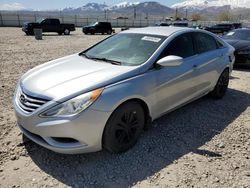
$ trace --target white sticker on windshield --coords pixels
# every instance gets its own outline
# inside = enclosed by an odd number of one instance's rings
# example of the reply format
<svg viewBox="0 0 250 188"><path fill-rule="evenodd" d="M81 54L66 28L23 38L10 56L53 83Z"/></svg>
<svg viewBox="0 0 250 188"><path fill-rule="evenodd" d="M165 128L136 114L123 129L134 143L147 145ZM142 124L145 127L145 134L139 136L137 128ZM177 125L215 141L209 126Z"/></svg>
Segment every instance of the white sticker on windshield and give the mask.
<svg viewBox="0 0 250 188"><path fill-rule="evenodd" d="M162 39L160 38L148 36L144 36L141 40L149 41L157 43Z"/></svg>
<svg viewBox="0 0 250 188"><path fill-rule="evenodd" d="M236 32L231 32L227 33L228 36L230 36L234 34Z"/></svg>

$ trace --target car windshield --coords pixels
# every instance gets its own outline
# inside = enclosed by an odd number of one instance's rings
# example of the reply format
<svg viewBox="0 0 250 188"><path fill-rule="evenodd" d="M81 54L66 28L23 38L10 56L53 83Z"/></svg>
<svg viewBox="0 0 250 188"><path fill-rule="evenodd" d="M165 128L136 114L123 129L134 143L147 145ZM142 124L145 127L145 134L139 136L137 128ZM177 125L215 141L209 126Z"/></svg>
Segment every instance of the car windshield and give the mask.
<svg viewBox="0 0 250 188"><path fill-rule="evenodd" d="M118 34L111 37L98 44L87 51L84 54L87 58L94 59L104 60L118 63L122 65L134 66L142 64L147 61L167 37L155 35L139 34L135 34L129 33L131 34Z"/></svg>
<svg viewBox="0 0 250 188"><path fill-rule="evenodd" d="M41 23L44 19L45 18L40 18L36 21L39 23Z"/></svg>
<svg viewBox="0 0 250 188"><path fill-rule="evenodd" d="M227 34L222 37L225 39L240 40L250 40L250 30L234 30L227 33Z"/></svg>
<svg viewBox="0 0 250 188"><path fill-rule="evenodd" d="M90 26L94 26L98 24L98 22L93 22L95 23L91 23Z"/></svg>

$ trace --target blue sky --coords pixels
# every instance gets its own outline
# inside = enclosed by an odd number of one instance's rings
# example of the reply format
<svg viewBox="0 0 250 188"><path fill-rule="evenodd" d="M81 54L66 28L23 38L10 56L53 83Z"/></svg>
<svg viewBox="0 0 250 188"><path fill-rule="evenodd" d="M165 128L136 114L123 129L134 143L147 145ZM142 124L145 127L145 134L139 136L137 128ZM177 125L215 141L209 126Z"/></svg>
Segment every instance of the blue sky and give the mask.
<svg viewBox="0 0 250 188"><path fill-rule="evenodd" d="M106 2L105 3L109 5L115 4L126 1L129 2L144 2L148 0L115 0L117 1L111 0L97 0L93 1L89 0L0 0L0 9L4 9L3 6L6 9L13 7L13 9L24 8L38 10L58 9L62 9L66 7L79 7L90 2L102 3ZM156 1L162 4L169 6L178 2L182 2L184 0L167 0L169 1L163 0L155 0ZM150 0L150 1L154 1L154 0Z"/></svg>

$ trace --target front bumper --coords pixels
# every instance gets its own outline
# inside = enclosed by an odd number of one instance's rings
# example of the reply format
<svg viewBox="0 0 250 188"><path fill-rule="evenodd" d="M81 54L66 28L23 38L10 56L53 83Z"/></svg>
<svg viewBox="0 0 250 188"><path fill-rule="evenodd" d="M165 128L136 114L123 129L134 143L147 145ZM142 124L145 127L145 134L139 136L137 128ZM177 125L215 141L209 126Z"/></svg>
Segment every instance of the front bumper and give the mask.
<svg viewBox="0 0 250 188"><path fill-rule="evenodd" d="M24 32L28 32L28 29L26 27L22 27L22 31Z"/></svg>
<svg viewBox="0 0 250 188"><path fill-rule="evenodd" d="M36 143L42 146L55 152L67 154L72 154L92 152L98 151L102 149L102 136L105 125L111 113L110 112L106 112L94 110L90 108L87 109L75 117L65 119L53 118L43 118L39 117L40 110L38 109L30 114L25 114L19 106L15 98L14 103L15 112L17 119L17 125L26 136Z"/></svg>

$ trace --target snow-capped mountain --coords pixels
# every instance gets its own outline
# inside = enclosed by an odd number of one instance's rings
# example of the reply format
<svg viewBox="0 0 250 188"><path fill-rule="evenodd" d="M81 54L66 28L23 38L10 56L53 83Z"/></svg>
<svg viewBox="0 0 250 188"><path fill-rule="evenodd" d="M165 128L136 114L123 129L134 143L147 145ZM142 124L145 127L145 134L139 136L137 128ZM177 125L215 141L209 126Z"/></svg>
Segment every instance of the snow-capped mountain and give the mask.
<svg viewBox="0 0 250 188"><path fill-rule="evenodd" d="M83 11L102 11L108 8L109 8L109 6L105 4L91 3L89 3L79 8L80 9Z"/></svg>
<svg viewBox="0 0 250 188"><path fill-rule="evenodd" d="M140 2L125 2L127 1L123 2L110 6L109 9L114 10L112 9L117 9L129 7L134 6L140 4Z"/></svg>
<svg viewBox="0 0 250 188"><path fill-rule="evenodd" d="M250 0L188 0L186 1L172 5L172 8L179 8L196 9L204 9L210 7L218 7L229 6L232 8L250 8Z"/></svg>
<svg viewBox="0 0 250 188"><path fill-rule="evenodd" d="M109 14L114 14L122 16L129 16L127 15L133 16L134 14L134 7L136 7L136 12L138 15L142 15L146 16L149 15L159 15L157 16L168 15L175 12L174 11L174 10L170 8L160 4L160 3L151 1L153 2L145 2L141 3L137 2L132 3L130 2L124 2L109 6L105 4L93 3L89 3L81 7L77 8L66 8L62 11L69 13L78 14L97 14L104 13L105 10L108 10Z"/></svg>
<svg viewBox="0 0 250 188"><path fill-rule="evenodd" d="M132 15L133 17L135 11L134 7L136 7L136 11L137 15L144 16L148 17L146 16L150 15L159 16L168 15L174 13L174 10L170 8L160 4L161 3L150 1L152 2L149 2L139 3L124 7L125 8L119 8L111 11L114 13L120 14L125 16Z"/></svg>
<svg viewBox="0 0 250 188"><path fill-rule="evenodd" d="M126 1L124 2L109 6L105 4L93 3L89 3L81 7L77 8L73 9L75 8L67 8L63 10L66 11L70 11L74 10L77 11L94 12L102 11L107 10L116 10L120 9L134 6L140 4L139 2L133 2L135 3L130 2L126 2Z"/></svg>
<svg viewBox="0 0 250 188"><path fill-rule="evenodd" d="M5 3L1 4L0 2L0 10L11 11L19 11L26 10L30 10L32 9L28 9L23 5L19 3Z"/></svg>

